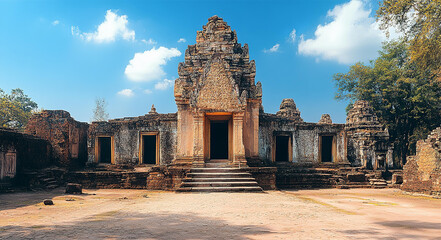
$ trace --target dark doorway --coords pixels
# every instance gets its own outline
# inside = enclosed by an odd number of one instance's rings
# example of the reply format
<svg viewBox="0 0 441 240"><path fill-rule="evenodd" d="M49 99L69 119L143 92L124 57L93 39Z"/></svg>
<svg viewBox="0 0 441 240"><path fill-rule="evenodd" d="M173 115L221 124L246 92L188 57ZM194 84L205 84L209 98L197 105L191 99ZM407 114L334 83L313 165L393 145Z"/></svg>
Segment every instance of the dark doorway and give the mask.
<svg viewBox="0 0 441 240"><path fill-rule="evenodd" d="M333 136L322 136L322 143L321 154L321 158L322 162L332 162L332 148Z"/></svg>
<svg viewBox="0 0 441 240"><path fill-rule="evenodd" d="M289 136L276 136L276 154L275 161L278 162L288 162L289 160Z"/></svg>
<svg viewBox="0 0 441 240"><path fill-rule="evenodd" d="M143 160L143 164L156 164L156 149L157 145L156 140L156 135L144 135L142 136L143 148L143 154L142 158Z"/></svg>
<svg viewBox="0 0 441 240"><path fill-rule="evenodd" d="M229 130L228 127L228 121L211 121L210 124L210 158L213 159L228 159L228 150L229 146L228 135Z"/></svg>
<svg viewBox="0 0 441 240"><path fill-rule="evenodd" d="M111 137L100 137L98 138L99 152L99 162L102 163L111 163Z"/></svg>

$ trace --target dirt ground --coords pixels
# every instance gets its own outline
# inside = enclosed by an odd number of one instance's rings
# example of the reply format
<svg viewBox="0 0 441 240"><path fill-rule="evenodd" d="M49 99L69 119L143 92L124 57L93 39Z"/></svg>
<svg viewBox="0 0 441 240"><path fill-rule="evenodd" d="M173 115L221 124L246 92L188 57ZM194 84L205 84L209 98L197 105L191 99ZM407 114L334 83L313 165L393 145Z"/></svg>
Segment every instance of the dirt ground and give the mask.
<svg viewBox="0 0 441 240"><path fill-rule="evenodd" d="M0 239L441 239L441 200L425 197L409 195L395 189L352 189L348 190L338 189L307 190L295 191L269 191L265 193L207 193L203 194L181 193L139 190L85 190L83 195L66 195L60 189L49 192L31 192L7 194L0 194ZM54 206L46 206L41 202L46 198L53 199Z"/></svg>

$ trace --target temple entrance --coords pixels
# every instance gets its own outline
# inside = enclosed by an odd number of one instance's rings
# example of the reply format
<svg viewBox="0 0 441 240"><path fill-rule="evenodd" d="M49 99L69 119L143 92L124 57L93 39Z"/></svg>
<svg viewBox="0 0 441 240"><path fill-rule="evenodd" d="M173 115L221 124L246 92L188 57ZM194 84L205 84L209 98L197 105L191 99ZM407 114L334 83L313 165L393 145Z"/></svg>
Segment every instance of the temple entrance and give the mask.
<svg viewBox="0 0 441 240"><path fill-rule="evenodd" d="M139 161L140 164L159 164L159 133L157 132L141 132L140 135L139 156L140 156Z"/></svg>
<svg viewBox="0 0 441 240"><path fill-rule="evenodd" d="M278 162L288 162L289 160L289 136L276 136L276 148L275 161Z"/></svg>
<svg viewBox="0 0 441 240"><path fill-rule="evenodd" d="M111 150L112 152L111 145L111 137L98 137L98 154L99 152L98 158L98 162L101 163L111 163Z"/></svg>
<svg viewBox="0 0 441 240"><path fill-rule="evenodd" d="M210 158L213 159L228 159L229 139L229 132L228 121L210 121Z"/></svg>
<svg viewBox="0 0 441 240"><path fill-rule="evenodd" d="M321 162L333 162L333 153L332 155L333 149L333 136L321 136Z"/></svg>

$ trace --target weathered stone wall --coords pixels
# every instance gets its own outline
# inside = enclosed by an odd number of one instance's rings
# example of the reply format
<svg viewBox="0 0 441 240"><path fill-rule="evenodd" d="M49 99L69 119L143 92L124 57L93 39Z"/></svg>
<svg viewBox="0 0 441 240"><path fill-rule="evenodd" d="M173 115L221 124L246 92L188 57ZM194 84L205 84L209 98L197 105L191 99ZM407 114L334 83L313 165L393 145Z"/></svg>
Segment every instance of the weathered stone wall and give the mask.
<svg viewBox="0 0 441 240"><path fill-rule="evenodd" d="M0 181L9 178L13 178L21 173L22 170L27 169L37 169L46 167L52 164L51 151L51 146L48 141L26 134L20 133L12 129L0 128Z"/></svg>
<svg viewBox="0 0 441 240"><path fill-rule="evenodd" d="M95 153L95 140L97 136L106 136L113 137L114 145L114 164L130 164L135 165L140 163L140 158L139 154L140 146L140 137L142 132L157 132L159 135L159 161L161 165L170 164L175 157L176 148L177 114L161 114L153 113L138 117L118 119L111 120L107 122L94 122L89 126L88 143L89 162L92 163L96 162Z"/></svg>
<svg viewBox="0 0 441 240"><path fill-rule="evenodd" d="M81 171L71 172L66 175L67 182L81 184L84 188L95 189L116 189L120 188L125 189L140 189L163 190L175 190L180 186L189 169L183 168L177 168L162 166L155 166L146 171L141 172L133 171L93 171L95 172Z"/></svg>
<svg viewBox="0 0 441 240"><path fill-rule="evenodd" d="M59 110L45 110L40 113L33 115L26 126L25 132L41 138L45 139L51 143L53 151L53 157L57 161L54 163L61 167L74 168L83 167L87 159L87 136L88 124L80 122L74 120L67 111Z"/></svg>
<svg viewBox="0 0 441 240"><path fill-rule="evenodd" d="M410 156L407 158L407 162L403 168L403 183L401 187L403 190L417 192L422 192L424 193L441 195L441 128L437 128L430 134L426 140L421 140L417 142L416 156Z"/></svg>
<svg viewBox="0 0 441 240"><path fill-rule="evenodd" d="M319 147L319 139L321 135L330 135L335 137L336 145L336 158L333 162L346 163L346 157L344 124L320 124L299 122L296 120L292 120L272 114L267 114L265 113L260 115L259 138L259 155L262 160L267 163L271 162L274 149L274 139L277 134L282 133L290 135L292 138L292 146L293 152L291 161L294 163L309 163L316 164L320 163L319 154L320 154Z"/></svg>

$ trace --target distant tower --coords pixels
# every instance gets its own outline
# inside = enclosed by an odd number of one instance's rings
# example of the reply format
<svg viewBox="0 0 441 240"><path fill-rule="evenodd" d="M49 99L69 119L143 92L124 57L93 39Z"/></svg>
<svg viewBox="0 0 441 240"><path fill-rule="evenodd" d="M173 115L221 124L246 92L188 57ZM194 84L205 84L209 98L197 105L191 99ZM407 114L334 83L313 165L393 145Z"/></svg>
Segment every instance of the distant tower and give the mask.
<svg viewBox="0 0 441 240"><path fill-rule="evenodd" d="M329 114L323 114L321 117L321 118L318 123L321 124L332 124L332 120Z"/></svg>
<svg viewBox="0 0 441 240"><path fill-rule="evenodd" d="M156 111L156 107L155 109L154 104L152 104L151 109L149 112L149 114L158 114Z"/></svg>
<svg viewBox="0 0 441 240"><path fill-rule="evenodd" d="M279 111L276 114L277 116L291 119L292 120L299 122L303 122L303 120L300 116L300 112L296 107L296 105L293 99L283 99L281 103Z"/></svg>

